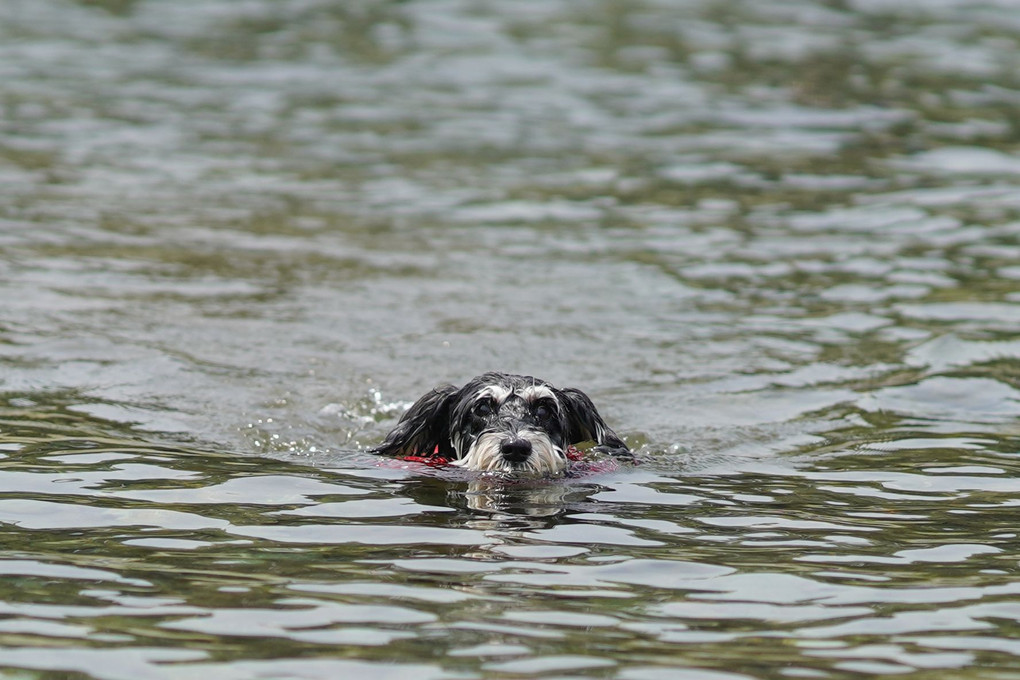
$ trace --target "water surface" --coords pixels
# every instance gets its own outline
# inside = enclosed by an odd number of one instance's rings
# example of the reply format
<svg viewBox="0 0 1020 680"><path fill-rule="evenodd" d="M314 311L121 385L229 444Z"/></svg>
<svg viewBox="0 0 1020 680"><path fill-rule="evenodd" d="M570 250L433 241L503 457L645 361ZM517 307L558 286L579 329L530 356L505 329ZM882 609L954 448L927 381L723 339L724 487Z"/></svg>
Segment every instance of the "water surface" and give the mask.
<svg viewBox="0 0 1020 680"><path fill-rule="evenodd" d="M900 677L1006 678L1020 674L1017 507L1020 503L1020 126L1020 24L1011 1L578 2L110 0L13 0L0 5L0 664L11 677L166 678L463 678L586 677L630 680ZM639 454L639 463L565 479L514 484L378 461L365 453L424 390L497 368L584 389Z"/></svg>

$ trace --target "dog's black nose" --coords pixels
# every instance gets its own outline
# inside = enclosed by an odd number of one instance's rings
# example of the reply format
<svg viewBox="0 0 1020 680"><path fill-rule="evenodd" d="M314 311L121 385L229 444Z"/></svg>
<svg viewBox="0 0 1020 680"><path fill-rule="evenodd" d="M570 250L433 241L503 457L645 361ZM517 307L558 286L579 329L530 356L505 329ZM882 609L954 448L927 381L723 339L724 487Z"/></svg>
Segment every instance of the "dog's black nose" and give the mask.
<svg viewBox="0 0 1020 680"><path fill-rule="evenodd" d="M510 439L504 440L501 444L501 453L506 460L516 463L525 461L530 454L533 446L529 440L517 438L519 439Z"/></svg>

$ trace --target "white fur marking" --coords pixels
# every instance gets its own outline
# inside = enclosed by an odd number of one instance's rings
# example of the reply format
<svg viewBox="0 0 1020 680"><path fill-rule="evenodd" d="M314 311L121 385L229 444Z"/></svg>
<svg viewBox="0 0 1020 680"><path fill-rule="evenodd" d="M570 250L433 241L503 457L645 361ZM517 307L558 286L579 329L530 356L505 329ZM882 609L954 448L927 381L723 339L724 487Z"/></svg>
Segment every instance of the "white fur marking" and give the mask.
<svg viewBox="0 0 1020 680"><path fill-rule="evenodd" d="M492 398L497 404L502 404L512 393L512 391L500 385L489 385L479 391L476 400L487 396Z"/></svg>
<svg viewBox="0 0 1020 680"><path fill-rule="evenodd" d="M546 433L528 430L517 434L532 443L532 450L527 459L519 463L511 463L504 458L501 451L501 445L507 433L486 433L480 436L463 456L450 464L473 470L483 472L499 472L516 474L528 473L539 476L561 475L566 469L566 457L564 452L553 445Z"/></svg>
<svg viewBox="0 0 1020 680"><path fill-rule="evenodd" d="M527 402L533 402L542 398L547 398L555 400L555 395L549 387L542 385L532 385L521 390L521 395Z"/></svg>

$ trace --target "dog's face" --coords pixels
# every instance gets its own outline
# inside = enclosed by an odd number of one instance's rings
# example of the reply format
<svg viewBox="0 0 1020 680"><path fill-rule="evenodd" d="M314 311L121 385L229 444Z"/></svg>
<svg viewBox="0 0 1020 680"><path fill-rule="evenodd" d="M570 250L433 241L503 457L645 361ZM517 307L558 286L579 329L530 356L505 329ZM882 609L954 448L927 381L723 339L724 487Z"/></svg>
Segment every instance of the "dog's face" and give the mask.
<svg viewBox="0 0 1020 680"><path fill-rule="evenodd" d="M462 390L464 398L455 404L450 415L450 438L458 459L453 463L467 469L487 471L526 471L538 474L556 474L566 469L567 432L569 428L556 395L547 385L534 381L503 379L496 383L475 379Z"/></svg>
<svg viewBox="0 0 1020 680"><path fill-rule="evenodd" d="M374 452L390 455L437 455L454 460L453 464L472 470L518 474L553 475L565 472L567 464L566 449L572 444L594 440L599 448L615 455L629 455L629 450L624 443L604 422L587 396L575 389L556 389L544 381L532 377L498 373L488 373L474 379L460 389L450 385L435 389L418 400L403 416L397 426Z"/></svg>

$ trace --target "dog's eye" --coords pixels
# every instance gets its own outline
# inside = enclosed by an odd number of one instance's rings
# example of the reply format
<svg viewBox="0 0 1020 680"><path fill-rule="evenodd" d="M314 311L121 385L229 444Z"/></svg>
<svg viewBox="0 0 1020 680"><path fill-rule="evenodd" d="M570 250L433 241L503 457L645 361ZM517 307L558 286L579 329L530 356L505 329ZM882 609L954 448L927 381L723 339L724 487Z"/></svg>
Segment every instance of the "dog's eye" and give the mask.
<svg viewBox="0 0 1020 680"><path fill-rule="evenodd" d="M553 415L553 409L548 403L539 403L534 410L534 416L540 420L546 420Z"/></svg>
<svg viewBox="0 0 1020 680"><path fill-rule="evenodd" d="M491 401L487 399L479 402L474 408L474 413L479 416L486 416L490 415L493 411L493 405Z"/></svg>

